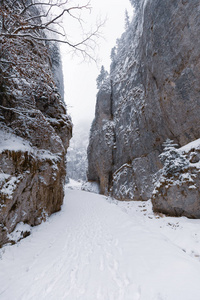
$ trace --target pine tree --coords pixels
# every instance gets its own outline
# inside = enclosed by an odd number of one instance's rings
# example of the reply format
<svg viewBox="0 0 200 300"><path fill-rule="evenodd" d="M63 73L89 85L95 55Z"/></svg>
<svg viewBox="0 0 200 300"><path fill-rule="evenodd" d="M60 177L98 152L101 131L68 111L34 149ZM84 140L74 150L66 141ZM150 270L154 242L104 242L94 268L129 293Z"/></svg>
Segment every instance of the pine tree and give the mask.
<svg viewBox="0 0 200 300"><path fill-rule="evenodd" d="M130 20L129 15L127 9L125 11L125 29L127 30L129 28L130 24Z"/></svg>
<svg viewBox="0 0 200 300"><path fill-rule="evenodd" d="M114 62L116 58L116 54L117 56L116 51L116 46L114 46L111 50L111 52L110 57L112 62Z"/></svg>
<svg viewBox="0 0 200 300"><path fill-rule="evenodd" d="M97 88L100 89L100 88L107 77L108 75L108 73L105 69L103 65L102 65L100 73L97 78L96 80L97 84Z"/></svg>
<svg viewBox="0 0 200 300"><path fill-rule="evenodd" d="M130 0L131 5L136 9L140 7L139 6L140 0Z"/></svg>
<svg viewBox="0 0 200 300"><path fill-rule="evenodd" d="M173 143L173 140L167 139L163 144L164 148L163 152L159 155L159 157L164 166L163 168L163 172L166 174L174 174L181 171L181 170L187 166L189 162L188 161L185 155L182 153L177 149L175 148L179 145Z"/></svg>

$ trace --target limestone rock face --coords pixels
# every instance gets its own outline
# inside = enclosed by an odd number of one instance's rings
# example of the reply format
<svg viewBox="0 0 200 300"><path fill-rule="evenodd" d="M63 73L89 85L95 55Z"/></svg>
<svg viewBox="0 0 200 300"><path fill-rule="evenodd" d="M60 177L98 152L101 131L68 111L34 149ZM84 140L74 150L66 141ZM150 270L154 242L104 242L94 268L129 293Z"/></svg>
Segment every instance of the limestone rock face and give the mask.
<svg viewBox="0 0 200 300"><path fill-rule="evenodd" d="M111 183L112 177L112 166L113 156L114 138L113 123L111 113L111 90L109 82L105 82L97 96L96 115L95 119L92 125L90 139L90 143L88 149L89 164L88 165L88 179L91 181L95 181L100 182L100 190L102 194L107 194Z"/></svg>
<svg viewBox="0 0 200 300"><path fill-rule="evenodd" d="M57 61L56 65L52 65L52 61L49 54L49 46L43 42L38 42L34 39L28 38L2 37L0 34L1 43L0 72L0 246L8 242L10 234L15 228L18 223L23 222L32 226L40 224L49 215L59 210L62 204L64 193L63 188L66 174L65 165L65 157L72 131L72 125L71 120L66 111L66 107L55 83L53 72L55 73L56 68L60 68L61 62ZM13 14L9 15L8 5L6 15L11 23L15 24L14 19L17 15ZM6 9L2 4L1 10ZM5 16L5 27L7 21ZM15 4L20 5L20 1Z"/></svg>
<svg viewBox="0 0 200 300"><path fill-rule="evenodd" d="M110 87L111 93L105 97L100 88L97 100L96 116L91 131L91 137L88 154L89 164L89 180L99 180L103 192L110 190L111 194L121 200L146 200L150 198L154 189L153 176L162 166L158 157L162 150L162 144L168 138L173 139L180 147L200 137L200 107L199 103L200 69L200 41L199 37L200 25L199 13L200 9L200 4L198 0L186 1L171 0L167 1L155 0L147 0L143 1L137 1L137 5L134 19L127 30L118 41L117 48L112 58L110 74ZM105 142L106 131L104 131L103 123L112 120L112 137L108 147ZM105 114L104 107L110 107L110 111Z"/></svg>

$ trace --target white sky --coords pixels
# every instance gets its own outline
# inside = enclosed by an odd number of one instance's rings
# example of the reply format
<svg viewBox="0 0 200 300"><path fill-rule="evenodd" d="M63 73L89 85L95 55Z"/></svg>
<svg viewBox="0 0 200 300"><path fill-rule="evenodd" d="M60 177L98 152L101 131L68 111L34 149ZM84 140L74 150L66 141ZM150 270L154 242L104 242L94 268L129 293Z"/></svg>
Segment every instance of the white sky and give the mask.
<svg viewBox="0 0 200 300"><path fill-rule="evenodd" d="M100 60L98 65L93 62L90 63L84 62L79 58L73 57L62 48L62 53L65 90L65 101L67 105L68 111L72 118L74 125L75 126L82 121L89 122L91 123L94 118L97 88L96 90L96 79L100 71L101 64L109 71L110 61L110 54L111 50L115 45L116 39L120 37L124 30L125 9L127 9L131 15L133 9L130 4L129 0L91 0L92 12L84 17L89 23L93 22L95 25L95 20L100 17L103 19L107 18L106 24L101 31L104 38L99 39L98 56Z"/></svg>

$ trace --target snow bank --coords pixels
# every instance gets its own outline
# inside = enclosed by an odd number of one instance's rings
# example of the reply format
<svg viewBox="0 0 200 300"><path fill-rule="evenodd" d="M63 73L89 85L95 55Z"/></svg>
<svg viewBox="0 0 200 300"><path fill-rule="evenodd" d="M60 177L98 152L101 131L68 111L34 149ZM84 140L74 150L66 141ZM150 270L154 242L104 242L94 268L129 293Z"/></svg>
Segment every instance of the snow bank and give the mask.
<svg viewBox="0 0 200 300"><path fill-rule="evenodd" d="M30 225L26 224L23 223L23 222L19 222L21 223L18 223L15 229L12 233L8 234L8 236L9 240L13 242L17 242L21 240L21 239L30 235L31 231L31 229Z"/></svg>
<svg viewBox="0 0 200 300"><path fill-rule="evenodd" d="M32 154L41 160L46 159L52 159L57 161L59 154L54 154L47 150L37 148L32 146L30 142L14 134L8 129L2 128L0 126L0 153L7 150L12 151L19 152L17 151L26 152Z"/></svg>
<svg viewBox="0 0 200 300"><path fill-rule="evenodd" d="M0 153L4 151L5 150L24 151L31 151L31 146L29 142L20 137L15 135L9 131L9 129L6 130L2 128L0 128Z"/></svg>
<svg viewBox="0 0 200 300"><path fill-rule="evenodd" d="M82 184L81 189L84 191L90 192L98 194L100 193L100 188L98 183L96 182L86 182Z"/></svg>
<svg viewBox="0 0 200 300"><path fill-rule="evenodd" d="M196 139L198 140L194 140L193 142L189 143L184 146L178 149L182 152L183 152L187 153L191 151L193 149L200 150L200 139Z"/></svg>

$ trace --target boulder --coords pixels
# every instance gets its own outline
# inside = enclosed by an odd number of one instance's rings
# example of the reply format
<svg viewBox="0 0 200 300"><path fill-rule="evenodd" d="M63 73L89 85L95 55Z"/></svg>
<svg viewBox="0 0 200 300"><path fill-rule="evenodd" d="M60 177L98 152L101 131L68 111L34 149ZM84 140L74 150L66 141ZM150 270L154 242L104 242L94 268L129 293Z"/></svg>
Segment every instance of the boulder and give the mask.
<svg viewBox="0 0 200 300"><path fill-rule="evenodd" d="M200 218L200 165L199 161L200 153L200 139L188 144L182 148L176 149L177 155L171 159L170 168L166 166L166 161L163 168L157 174L157 179L155 182L155 188L151 198L154 212L164 213L171 216L185 216L191 218ZM179 160L181 154L182 158L184 154L185 163L184 164Z"/></svg>

